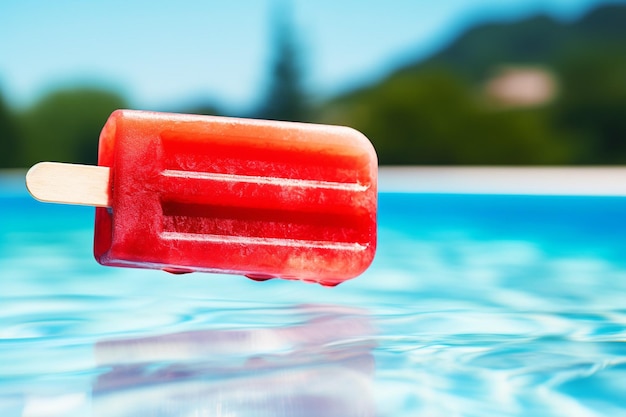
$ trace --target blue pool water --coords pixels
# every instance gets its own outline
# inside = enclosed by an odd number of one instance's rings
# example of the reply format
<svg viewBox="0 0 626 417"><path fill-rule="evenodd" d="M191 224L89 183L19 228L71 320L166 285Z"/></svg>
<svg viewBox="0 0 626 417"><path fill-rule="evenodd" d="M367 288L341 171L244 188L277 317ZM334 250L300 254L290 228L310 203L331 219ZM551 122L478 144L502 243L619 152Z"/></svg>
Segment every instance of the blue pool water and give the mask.
<svg viewBox="0 0 626 417"><path fill-rule="evenodd" d="M334 288L288 281L255 282L241 277L198 274L175 276L160 272L100 267L91 256L93 209L37 203L27 196L20 177L0 178L0 416L447 416L626 416L626 197L538 197L381 193L379 199L379 249L373 265L363 276Z"/></svg>

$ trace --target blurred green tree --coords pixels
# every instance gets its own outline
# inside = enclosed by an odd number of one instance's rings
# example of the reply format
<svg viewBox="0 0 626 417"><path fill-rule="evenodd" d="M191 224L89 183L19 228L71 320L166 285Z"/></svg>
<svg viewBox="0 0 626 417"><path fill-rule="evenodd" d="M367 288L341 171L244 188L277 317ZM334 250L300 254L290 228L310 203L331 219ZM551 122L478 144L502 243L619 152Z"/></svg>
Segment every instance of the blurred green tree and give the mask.
<svg viewBox="0 0 626 417"><path fill-rule="evenodd" d="M377 150L381 164L555 164L567 162L571 157L572 149L568 146L566 137L552 128L542 109L493 109L481 102L477 95L462 78L442 68L430 68L417 71L408 71L397 74L380 84L331 103L321 116L325 122L351 125L360 130L370 138Z"/></svg>
<svg viewBox="0 0 626 417"><path fill-rule="evenodd" d="M13 111L9 107L0 93L0 168L13 168L21 166L22 157L21 153L19 133L15 118L16 117Z"/></svg>
<svg viewBox="0 0 626 417"><path fill-rule="evenodd" d="M24 165L31 165L42 160L95 164L97 160L97 148L100 131L110 113L116 109L126 107L125 100L117 94L109 91L93 88L77 88L65 90L55 91L46 96L20 116L20 125L23 133L25 154Z"/></svg>
<svg viewBox="0 0 626 417"><path fill-rule="evenodd" d="M563 129L572 132L584 148L584 153L577 162L591 164L603 163L616 164L626 164L626 59L623 48L612 48L606 47L601 49L593 48L580 48L558 65L561 85L561 94L554 107L555 122Z"/></svg>
<svg viewBox="0 0 626 417"><path fill-rule="evenodd" d="M261 103L254 116L259 118L266 119L292 121L309 121L311 117L311 108L308 94L304 85L304 67L302 61L302 50L291 21L291 9L288 2L276 2L273 7L273 52L267 89L263 96Z"/></svg>
<svg viewBox="0 0 626 417"><path fill-rule="evenodd" d="M626 164L626 24L626 5L616 4L597 7L576 21L563 22L544 16L536 16L516 22L484 24L471 28L447 47L426 59L421 58L397 71L380 83L337 98L322 109L322 121L351 125L361 130L372 139L379 153L380 163L387 164ZM558 85L556 97L533 107L506 107L488 98L484 93L484 86L502 66L538 67L554 74Z"/></svg>
<svg viewBox="0 0 626 417"><path fill-rule="evenodd" d="M504 63L515 63L519 65L531 65L539 63L551 64L555 57L559 55L560 51L569 46L578 34L569 27L550 17L540 15L514 22L508 22L486 23L470 28L446 48L436 53L425 61L418 61L411 67L420 68L425 64L429 65L433 64L455 69L469 78L474 82L483 82L490 76L495 66Z"/></svg>

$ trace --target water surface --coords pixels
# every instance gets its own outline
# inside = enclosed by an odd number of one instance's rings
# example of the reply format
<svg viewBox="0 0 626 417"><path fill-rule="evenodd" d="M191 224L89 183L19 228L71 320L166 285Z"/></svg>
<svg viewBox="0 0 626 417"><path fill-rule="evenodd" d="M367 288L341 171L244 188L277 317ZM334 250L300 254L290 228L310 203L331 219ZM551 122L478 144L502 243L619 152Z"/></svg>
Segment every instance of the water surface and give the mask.
<svg viewBox="0 0 626 417"><path fill-rule="evenodd" d="M526 416L531 415L626 416L626 198L611 197L549 197L380 193L379 248L374 264L363 276L334 288L288 281L257 282L235 276L196 274L174 276L162 272L102 267L91 258L93 208L40 204L26 195L21 178L3 177L0 186L0 416Z"/></svg>

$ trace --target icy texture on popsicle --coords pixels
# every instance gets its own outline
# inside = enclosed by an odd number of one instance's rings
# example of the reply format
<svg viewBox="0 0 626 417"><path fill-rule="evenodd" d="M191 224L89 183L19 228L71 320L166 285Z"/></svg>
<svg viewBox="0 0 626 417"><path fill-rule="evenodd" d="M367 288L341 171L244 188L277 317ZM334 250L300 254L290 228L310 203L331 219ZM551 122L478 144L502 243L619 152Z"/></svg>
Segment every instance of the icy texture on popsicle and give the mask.
<svg viewBox="0 0 626 417"><path fill-rule="evenodd" d="M111 115L101 134L99 148L99 165L111 167L110 192L112 208L96 208L94 255L102 265L163 269L173 272L203 271L242 274L258 279L276 278L297 279L334 285L358 275L367 268L373 259L376 247L377 161L372 144L360 133L350 128L307 124L120 110Z"/></svg>

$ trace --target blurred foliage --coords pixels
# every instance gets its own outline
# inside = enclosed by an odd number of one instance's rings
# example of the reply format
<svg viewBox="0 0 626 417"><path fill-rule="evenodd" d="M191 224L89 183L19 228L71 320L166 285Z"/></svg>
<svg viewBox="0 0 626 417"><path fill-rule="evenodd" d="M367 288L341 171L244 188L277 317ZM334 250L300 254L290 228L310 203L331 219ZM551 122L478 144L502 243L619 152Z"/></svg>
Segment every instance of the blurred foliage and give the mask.
<svg viewBox="0 0 626 417"><path fill-rule="evenodd" d="M433 64L450 68L474 82L482 82L492 74L494 68L502 64L535 65L539 64L552 68L563 62L563 58L589 50L605 50L604 54L621 50L620 56L626 52L626 5L615 4L598 7L576 21L564 23L547 16L537 16L512 22L482 24L469 29L450 45L425 60L419 60L407 66L404 70L418 69Z"/></svg>
<svg viewBox="0 0 626 417"><path fill-rule="evenodd" d="M626 4L598 7L577 21L564 23L542 16L511 23L486 24L472 28L443 50L424 60L416 60L377 83L321 103L313 109L305 86L302 52L285 10L276 15L272 57L267 88L258 109L248 116L279 120L308 121L348 125L364 132L375 145L382 164L626 164ZM90 88L77 88L52 92L31 107L18 111L7 105L0 94L0 167L25 167L41 160L96 163L99 132L113 109L126 107L125 99L113 92ZM557 94L552 100L531 106L503 106L486 93L485 84L503 66L544 69L558 81ZM202 114L228 114L210 101L190 105L184 110Z"/></svg>
<svg viewBox="0 0 626 417"><path fill-rule="evenodd" d="M291 121L309 121L311 117L311 107L309 101L309 96L304 85L304 68L302 60L302 51L289 16L291 11L287 4L281 4L274 14L273 37L273 52L270 69L270 76L266 90L259 107L253 115L253 117L264 119Z"/></svg>
<svg viewBox="0 0 626 417"><path fill-rule="evenodd" d="M470 87L458 76L444 69L430 69L396 74L381 84L339 99L326 108L323 118L328 123L346 123L359 129L374 143L382 163L391 164L556 164L567 163L574 157L564 135L552 130L546 114L541 109L509 110L494 111L479 101Z"/></svg>
<svg viewBox="0 0 626 417"><path fill-rule="evenodd" d="M0 96L0 168L13 168L22 166L22 162L19 157L21 154L16 117L6 103L1 95Z"/></svg>
<svg viewBox="0 0 626 417"><path fill-rule="evenodd" d="M93 164L97 164L97 151L99 134L109 115L116 109L126 107L126 102L122 97L112 92L89 88L56 91L44 97L31 108L20 114L18 119L20 127L23 152L20 159L23 166L27 166L42 160Z"/></svg>
<svg viewBox="0 0 626 417"><path fill-rule="evenodd" d="M334 99L321 109L320 122L345 124L363 131L375 145L382 164L626 164L626 5L612 5L598 8L576 22L564 23L542 16L511 23L481 25L471 29L449 46L433 56L402 68L377 84ZM535 106L507 107L491 102L485 91L485 83L503 66L522 68L541 68L557 80L558 90L555 99Z"/></svg>
<svg viewBox="0 0 626 417"><path fill-rule="evenodd" d="M626 44L624 48L584 48L567 58L559 65L560 71L561 93L552 110L555 121L560 129L567 131L585 146L584 153L576 162L591 164L626 164Z"/></svg>

